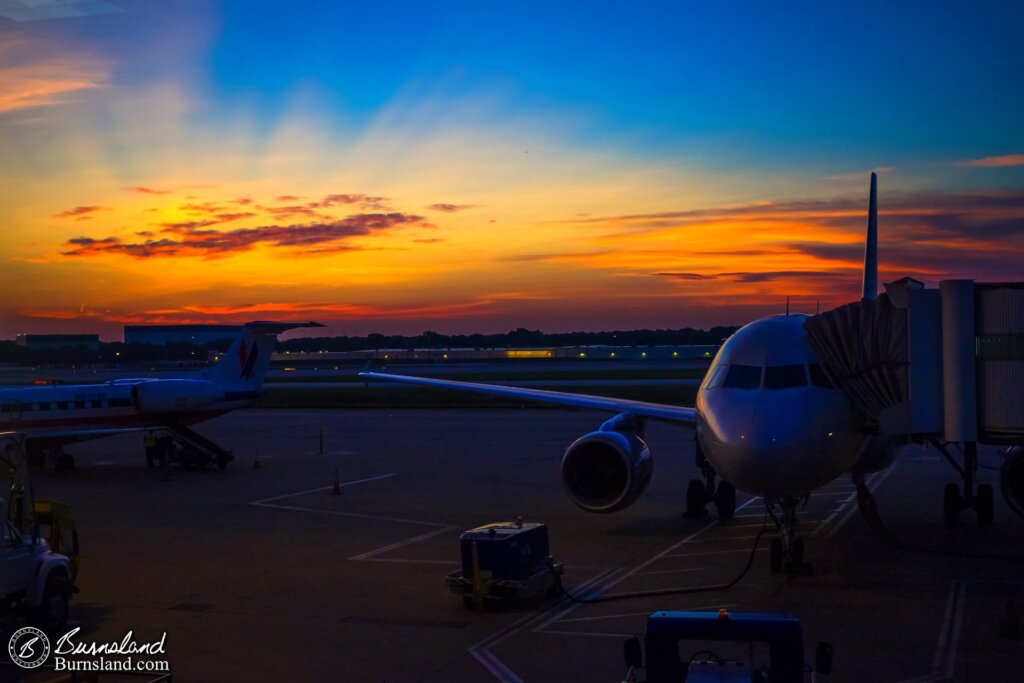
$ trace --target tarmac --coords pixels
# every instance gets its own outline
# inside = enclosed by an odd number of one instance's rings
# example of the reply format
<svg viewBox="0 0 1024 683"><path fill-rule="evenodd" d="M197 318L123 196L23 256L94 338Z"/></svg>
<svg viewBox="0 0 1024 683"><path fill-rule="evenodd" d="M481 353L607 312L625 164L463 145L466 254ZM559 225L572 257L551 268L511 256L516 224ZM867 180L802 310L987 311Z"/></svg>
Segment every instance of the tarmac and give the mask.
<svg viewBox="0 0 1024 683"><path fill-rule="evenodd" d="M982 478L997 485L995 525L979 529L969 511L953 529L942 525L941 487L956 474L935 452L907 447L895 465L870 480L890 534L913 548L891 547L872 533L859 516L850 481L839 479L814 495L799 515L813 573L771 575L766 557L773 526L760 539L752 567L732 589L584 604L562 598L518 607L510 612L468 611L444 583L444 575L460 567L459 532L485 523L523 518L548 523L552 554L565 565L565 587L577 594L592 596L725 584L741 573L765 520L763 502L741 494L735 520L683 518L685 482L694 475L692 430L651 422L646 437L656 461L652 485L634 506L613 515L591 515L576 508L560 490L559 463L566 444L599 426L608 415L589 411L479 409L475 410L240 410L196 428L234 452L237 459L224 472L148 469L138 433L73 445L77 471L34 474L35 496L70 503L78 520L83 557L69 627L81 627L80 641L120 641L130 629L139 641L164 640L174 681L565 681L621 681L625 674L621 642L642 632L651 611L707 609L793 614L802 620L808 662L818 640L834 647L834 681L1019 681L1024 664L1022 641L998 636L1009 601L1024 611L1024 523L1006 508L998 492L997 451L984 448ZM0 668L1 680L18 680L23 672L9 664ZM57 672L42 670L29 680L56 680ZM2 639L22 624L8 619ZM341 494L331 494L336 472ZM146 680L101 676L100 680Z"/></svg>

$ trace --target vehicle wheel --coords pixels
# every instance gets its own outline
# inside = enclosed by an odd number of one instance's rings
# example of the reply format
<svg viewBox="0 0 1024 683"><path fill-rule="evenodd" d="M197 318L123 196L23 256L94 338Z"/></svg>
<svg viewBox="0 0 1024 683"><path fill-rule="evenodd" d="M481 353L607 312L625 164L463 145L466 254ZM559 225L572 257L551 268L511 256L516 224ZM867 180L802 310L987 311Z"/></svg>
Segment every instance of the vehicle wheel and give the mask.
<svg viewBox="0 0 1024 683"><path fill-rule="evenodd" d="M803 565L805 553L805 546L803 538L797 537L799 538L794 539L789 555L789 563L793 566L798 566Z"/></svg>
<svg viewBox="0 0 1024 683"><path fill-rule="evenodd" d="M704 482L698 479L691 479L688 484L686 496L686 516L692 518L699 518L704 516L707 502L707 491Z"/></svg>
<svg viewBox="0 0 1024 683"><path fill-rule="evenodd" d="M781 572L783 563L783 550L782 539L778 537L772 539L770 550L770 562L771 572L774 574Z"/></svg>
<svg viewBox="0 0 1024 683"><path fill-rule="evenodd" d="M219 456L216 461L217 469L221 471L225 470L227 466L229 461L227 457L223 456Z"/></svg>
<svg viewBox="0 0 1024 683"><path fill-rule="evenodd" d="M48 577L46 587L44 591L42 603L37 607L34 621L43 631L51 632L61 629L66 624L69 611L69 602L68 577L62 570L58 573L52 574Z"/></svg>
<svg viewBox="0 0 1024 683"><path fill-rule="evenodd" d="M977 523L981 526L990 526L993 521L993 503L994 503L992 486L988 484L983 484L978 487L975 499L975 506Z"/></svg>
<svg viewBox="0 0 1024 683"><path fill-rule="evenodd" d="M154 458L152 454L147 454L146 457L147 467L150 468L154 467Z"/></svg>
<svg viewBox="0 0 1024 683"><path fill-rule="evenodd" d="M719 518L723 520L728 520L733 518L736 506L736 490L734 486L728 482L723 480L719 482L715 495L715 505Z"/></svg>
<svg viewBox="0 0 1024 683"><path fill-rule="evenodd" d="M943 504L944 520L946 524L952 526L959 522L961 503L960 491L958 485L954 483L948 483L944 489Z"/></svg>
<svg viewBox="0 0 1024 683"><path fill-rule="evenodd" d="M475 606L474 601L472 595L463 595L462 599L464 608L471 611L475 611Z"/></svg>

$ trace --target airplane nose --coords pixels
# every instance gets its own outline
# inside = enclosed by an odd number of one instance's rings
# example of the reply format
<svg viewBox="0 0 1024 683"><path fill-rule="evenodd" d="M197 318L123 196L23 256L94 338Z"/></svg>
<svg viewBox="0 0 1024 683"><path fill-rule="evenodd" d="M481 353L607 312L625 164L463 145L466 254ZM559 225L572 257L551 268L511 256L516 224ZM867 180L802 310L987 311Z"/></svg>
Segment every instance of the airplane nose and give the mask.
<svg viewBox="0 0 1024 683"><path fill-rule="evenodd" d="M820 403L788 400L780 395L774 401L764 400L747 410L728 411L726 420L717 420L717 438L706 455L719 474L742 490L767 497L797 496L805 494L840 475L854 463L855 453L848 453L848 431L839 414Z"/></svg>

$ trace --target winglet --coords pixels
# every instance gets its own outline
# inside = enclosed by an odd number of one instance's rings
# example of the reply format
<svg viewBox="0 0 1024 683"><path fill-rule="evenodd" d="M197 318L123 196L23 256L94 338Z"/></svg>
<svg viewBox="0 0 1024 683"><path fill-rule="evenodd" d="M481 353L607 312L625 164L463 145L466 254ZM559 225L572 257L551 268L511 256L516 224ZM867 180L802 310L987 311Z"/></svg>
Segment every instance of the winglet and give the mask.
<svg viewBox="0 0 1024 683"><path fill-rule="evenodd" d="M877 298L878 284L877 239L877 174L872 171L871 176L868 220L864 264L862 299L873 300Z"/></svg>

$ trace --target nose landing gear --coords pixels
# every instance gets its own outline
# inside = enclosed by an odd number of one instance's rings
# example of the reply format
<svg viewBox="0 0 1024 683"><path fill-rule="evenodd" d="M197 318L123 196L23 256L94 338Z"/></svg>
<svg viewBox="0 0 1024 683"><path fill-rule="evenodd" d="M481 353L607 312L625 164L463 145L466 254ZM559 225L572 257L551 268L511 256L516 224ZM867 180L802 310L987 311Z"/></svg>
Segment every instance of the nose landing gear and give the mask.
<svg viewBox="0 0 1024 683"><path fill-rule="evenodd" d="M785 571L791 573L811 573L812 567L810 563L805 560L805 546L804 539L798 535L796 512L801 500L807 500L793 497L786 497L777 502L782 512L781 519L775 518L773 504L769 504L769 510L781 531L781 535L773 539L770 548L770 567L773 574Z"/></svg>

